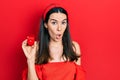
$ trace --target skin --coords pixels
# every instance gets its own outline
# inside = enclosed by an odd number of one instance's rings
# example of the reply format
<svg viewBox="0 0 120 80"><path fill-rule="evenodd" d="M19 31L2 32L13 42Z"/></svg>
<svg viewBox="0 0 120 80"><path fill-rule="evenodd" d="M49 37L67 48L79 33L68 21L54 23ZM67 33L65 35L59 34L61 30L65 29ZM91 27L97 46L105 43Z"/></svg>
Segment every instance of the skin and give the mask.
<svg viewBox="0 0 120 80"><path fill-rule="evenodd" d="M62 56L63 51L62 38L65 30L67 26L67 16L65 14L61 13L52 13L50 16L49 20L47 21L49 22L44 24L48 31L50 36L49 48L50 50L50 56L53 58L48 60L50 61L48 62L61 62L65 61L65 58L63 57ZM27 46L27 40L24 40L22 44L22 48L25 55L27 59L28 69L28 80L38 80L38 79L35 69L35 55L38 48L37 42L35 40L35 44L32 46ZM73 47L73 48L77 55L80 55L80 48L78 43L74 41L73 42L73 43L75 47ZM74 62L79 65L81 64L80 61L80 57L77 62Z"/></svg>
<svg viewBox="0 0 120 80"><path fill-rule="evenodd" d="M50 41L49 45L50 51L50 55L52 58L53 59L48 61L50 62L59 62L64 61L63 57L62 56L63 51L62 38L65 30L67 26L67 16L65 14L61 13L55 13L51 14L47 24L45 22L45 26L48 30L50 37Z"/></svg>

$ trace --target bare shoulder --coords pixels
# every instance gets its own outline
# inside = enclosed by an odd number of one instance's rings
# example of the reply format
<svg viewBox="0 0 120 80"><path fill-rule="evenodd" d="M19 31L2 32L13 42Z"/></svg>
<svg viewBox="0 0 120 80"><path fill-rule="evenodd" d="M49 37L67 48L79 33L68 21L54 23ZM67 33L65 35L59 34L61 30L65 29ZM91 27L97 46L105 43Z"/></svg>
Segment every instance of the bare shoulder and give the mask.
<svg viewBox="0 0 120 80"><path fill-rule="evenodd" d="M73 45L73 49L76 53L77 56L80 56L81 52L80 54L80 46L76 41L72 41Z"/></svg>
<svg viewBox="0 0 120 80"><path fill-rule="evenodd" d="M81 53L80 46L76 41L72 41L73 47L73 49L78 57L79 56L81 56ZM80 57L79 57L77 61L76 60L76 64L80 65L81 63Z"/></svg>

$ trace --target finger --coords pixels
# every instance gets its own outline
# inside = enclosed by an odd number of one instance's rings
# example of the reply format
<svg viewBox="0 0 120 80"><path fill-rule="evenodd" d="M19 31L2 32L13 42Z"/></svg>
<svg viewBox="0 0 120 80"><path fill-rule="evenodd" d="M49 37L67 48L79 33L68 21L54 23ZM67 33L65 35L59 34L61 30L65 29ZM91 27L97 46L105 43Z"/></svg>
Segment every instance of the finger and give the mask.
<svg viewBox="0 0 120 80"><path fill-rule="evenodd" d="M37 41L35 41L36 51L38 51L39 45Z"/></svg>
<svg viewBox="0 0 120 80"><path fill-rule="evenodd" d="M22 46L26 46L27 44L27 39L26 39L22 42Z"/></svg>
<svg viewBox="0 0 120 80"><path fill-rule="evenodd" d="M32 46L30 47L35 48L37 47L37 43L36 40Z"/></svg>
<svg viewBox="0 0 120 80"><path fill-rule="evenodd" d="M39 42L36 42L36 51L38 51L39 47Z"/></svg>
<svg viewBox="0 0 120 80"><path fill-rule="evenodd" d="M27 43L27 39L25 39L22 43L22 48L24 53L27 58L28 55L28 51L27 50L28 48Z"/></svg>
<svg viewBox="0 0 120 80"><path fill-rule="evenodd" d="M31 56L35 56L35 55L37 51L37 41L35 41L33 46L32 47L32 52Z"/></svg>

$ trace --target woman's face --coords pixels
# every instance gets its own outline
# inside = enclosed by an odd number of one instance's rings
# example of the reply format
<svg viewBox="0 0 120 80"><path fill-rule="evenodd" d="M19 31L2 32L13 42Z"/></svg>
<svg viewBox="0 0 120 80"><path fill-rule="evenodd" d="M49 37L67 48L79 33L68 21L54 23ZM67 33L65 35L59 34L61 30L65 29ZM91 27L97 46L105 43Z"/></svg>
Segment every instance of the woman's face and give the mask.
<svg viewBox="0 0 120 80"><path fill-rule="evenodd" d="M53 13L50 15L47 25L45 22L45 26L48 30L50 36L50 40L58 42L58 41L62 41L62 38L65 30L67 26L67 18L66 14L58 12L59 13Z"/></svg>

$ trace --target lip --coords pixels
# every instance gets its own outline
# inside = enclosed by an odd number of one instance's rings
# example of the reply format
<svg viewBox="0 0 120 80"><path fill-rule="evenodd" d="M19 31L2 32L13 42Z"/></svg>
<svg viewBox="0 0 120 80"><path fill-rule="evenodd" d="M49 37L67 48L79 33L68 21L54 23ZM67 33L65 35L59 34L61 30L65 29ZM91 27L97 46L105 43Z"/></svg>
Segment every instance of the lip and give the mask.
<svg viewBox="0 0 120 80"><path fill-rule="evenodd" d="M59 39L61 38L62 34L56 34L56 38Z"/></svg>
<svg viewBox="0 0 120 80"><path fill-rule="evenodd" d="M57 34L57 36L61 36L63 34Z"/></svg>

